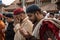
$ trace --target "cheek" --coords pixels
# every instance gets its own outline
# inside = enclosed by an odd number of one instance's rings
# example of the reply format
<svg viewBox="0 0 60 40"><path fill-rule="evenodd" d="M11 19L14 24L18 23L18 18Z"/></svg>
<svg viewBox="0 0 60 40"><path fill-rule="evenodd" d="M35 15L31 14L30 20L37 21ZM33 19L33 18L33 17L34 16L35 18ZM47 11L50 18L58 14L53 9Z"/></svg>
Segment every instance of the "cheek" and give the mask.
<svg viewBox="0 0 60 40"><path fill-rule="evenodd" d="M11 19L7 19L8 23L10 20Z"/></svg>
<svg viewBox="0 0 60 40"><path fill-rule="evenodd" d="M30 20L34 21L36 19L33 17L34 16L30 17Z"/></svg>
<svg viewBox="0 0 60 40"><path fill-rule="evenodd" d="M18 18L23 19L23 15L19 15L21 16Z"/></svg>

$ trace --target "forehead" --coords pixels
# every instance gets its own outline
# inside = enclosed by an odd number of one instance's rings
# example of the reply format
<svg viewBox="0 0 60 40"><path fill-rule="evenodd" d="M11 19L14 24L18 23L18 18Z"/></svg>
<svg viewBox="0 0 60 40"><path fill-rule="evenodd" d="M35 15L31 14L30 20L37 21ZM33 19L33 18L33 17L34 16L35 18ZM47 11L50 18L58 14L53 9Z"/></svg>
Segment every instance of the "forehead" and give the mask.
<svg viewBox="0 0 60 40"><path fill-rule="evenodd" d="M27 15L34 15L34 13L27 13Z"/></svg>

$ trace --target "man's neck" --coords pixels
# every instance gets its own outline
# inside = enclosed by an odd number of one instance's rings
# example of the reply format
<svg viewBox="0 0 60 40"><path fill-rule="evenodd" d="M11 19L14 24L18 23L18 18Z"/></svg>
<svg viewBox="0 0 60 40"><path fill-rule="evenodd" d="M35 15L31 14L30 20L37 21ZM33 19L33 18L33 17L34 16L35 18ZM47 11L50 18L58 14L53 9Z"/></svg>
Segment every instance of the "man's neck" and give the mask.
<svg viewBox="0 0 60 40"><path fill-rule="evenodd" d="M38 22L45 17L43 16L41 16L40 19L37 19Z"/></svg>

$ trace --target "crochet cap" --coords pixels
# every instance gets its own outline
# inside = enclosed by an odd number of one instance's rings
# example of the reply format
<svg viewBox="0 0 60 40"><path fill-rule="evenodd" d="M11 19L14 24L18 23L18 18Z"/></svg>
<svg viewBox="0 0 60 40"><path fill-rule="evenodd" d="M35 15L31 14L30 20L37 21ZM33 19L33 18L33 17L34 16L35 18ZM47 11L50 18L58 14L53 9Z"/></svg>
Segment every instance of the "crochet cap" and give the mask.
<svg viewBox="0 0 60 40"><path fill-rule="evenodd" d="M13 18L13 14L7 14L4 16L11 18Z"/></svg>
<svg viewBox="0 0 60 40"><path fill-rule="evenodd" d="M26 12L28 13L32 13L40 10L40 9L37 5L33 4L34 5L29 5L31 6L27 7Z"/></svg>
<svg viewBox="0 0 60 40"><path fill-rule="evenodd" d="M23 12L24 12L23 8L18 8L14 10L14 15L17 15Z"/></svg>

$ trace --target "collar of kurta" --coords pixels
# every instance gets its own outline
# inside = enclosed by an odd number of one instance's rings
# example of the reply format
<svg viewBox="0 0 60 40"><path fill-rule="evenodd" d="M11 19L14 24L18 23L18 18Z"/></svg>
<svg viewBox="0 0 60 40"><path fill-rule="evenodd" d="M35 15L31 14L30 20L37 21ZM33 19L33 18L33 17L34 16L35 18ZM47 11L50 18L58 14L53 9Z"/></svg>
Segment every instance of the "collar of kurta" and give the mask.
<svg viewBox="0 0 60 40"><path fill-rule="evenodd" d="M22 23L26 21L28 18L27 16L22 22Z"/></svg>

